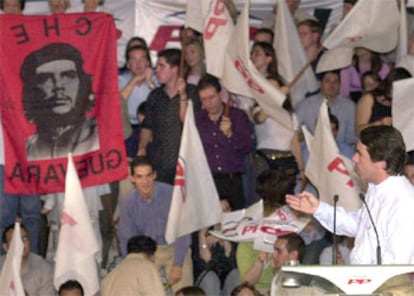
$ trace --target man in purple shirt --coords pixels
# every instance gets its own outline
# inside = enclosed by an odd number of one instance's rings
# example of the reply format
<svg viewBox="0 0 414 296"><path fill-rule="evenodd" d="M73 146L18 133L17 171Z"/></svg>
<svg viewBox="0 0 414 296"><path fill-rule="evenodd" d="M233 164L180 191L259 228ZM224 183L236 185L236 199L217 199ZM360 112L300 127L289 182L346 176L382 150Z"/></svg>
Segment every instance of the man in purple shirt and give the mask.
<svg viewBox="0 0 414 296"><path fill-rule="evenodd" d="M121 244L123 256L126 256L126 248L128 239L136 235L145 235L151 237L157 242L158 246L155 256L155 264L166 271L169 282L172 286L174 292L184 286L193 285L192 266L191 258L189 248L191 241L190 235L186 235L179 238L172 245L167 245L165 238L165 233L173 190L172 185L155 181L156 179L156 172L152 164L149 159L143 156L139 156L132 161L131 166L131 180L135 187L133 191L121 200L120 205L120 219L118 232Z"/></svg>
<svg viewBox="0 0 414 296"><path fill-rule="evenodd" d="M220 94L221 88L219 81L211 75L207 75L200 80L197 88L199 96L203 109L196 113L195 120L204 148L211 172L220 197L229 200L233 209L240 209L245 207L244 198L242 176L245 170L244 164L244 160L247 154L252 151L252 127L246 114L241 110L231 107L229 108L223 104Z"/></svg>

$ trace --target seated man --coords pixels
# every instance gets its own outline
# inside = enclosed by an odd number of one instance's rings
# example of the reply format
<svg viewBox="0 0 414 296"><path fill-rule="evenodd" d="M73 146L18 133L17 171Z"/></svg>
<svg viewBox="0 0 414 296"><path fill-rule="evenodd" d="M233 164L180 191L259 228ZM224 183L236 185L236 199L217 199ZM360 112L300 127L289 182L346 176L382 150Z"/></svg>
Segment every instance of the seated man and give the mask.
<svg viewBox="0 0 414 296"><path fill-rule="evenodd" d="M134 236L128 240L127 250L128 254L126 258L112 271L103 279L101 290L102 296L109 295L165 295L165 293L160 274L154 262L155 258L155 253L157 246L155 241L149 237L141 235L137 236Z"/></svg>
<svg viewBox="0 0 414 296"><path fill-rule="evenodd" d="M294 233L290 233L278 237L274 245L274 251L272 254L271 264L275 272L275 276L272 281L271 288L271 295L310 295L304 291L298 293L299 289L303 289L301 288L294 289L288 288L283 288L276 286L281 269L283 265L290 265L290 261L294 264L298 264L304 256L305 250L305 244L302 238L298 234ZM296 290L291 294L292 290Z"/></svg>
<svg viewBox="0 0 414 296"><path fill-rule="evenodd" d="M26 291L28 295L55 295L55 290L53 286L53 269L52 265L41 257L31 252L31 245L27 230L22 224L21 226L21 238L24 246L21 265L21 277L24 290ZM3 247L7 253L8 251L14 231L14 225L9 225L2 234ZM3 266L6 256L2 256L0 259L0 269Z"/></svg>
<svg viewBox="0 0 414 296"><path fill-rule="evenodd" d="M154 168L152 163L147 157L139 156L132 161L131 166L131 179L136 189L120 201L120 218L118 231L123 254L125 257L127 248L127 240L134 235L145 235L151 237L157 242L158 246L155 256L155 263L158 268L164 268L167 273L169 282L172 286L174 292L184 286L193 285L191 254L190 248L191 238L189 234L178 238L173 244L167 245L165 238L165 231L172 197L173 187L172 185L155 181L157 177L157 173Z"/></svg>

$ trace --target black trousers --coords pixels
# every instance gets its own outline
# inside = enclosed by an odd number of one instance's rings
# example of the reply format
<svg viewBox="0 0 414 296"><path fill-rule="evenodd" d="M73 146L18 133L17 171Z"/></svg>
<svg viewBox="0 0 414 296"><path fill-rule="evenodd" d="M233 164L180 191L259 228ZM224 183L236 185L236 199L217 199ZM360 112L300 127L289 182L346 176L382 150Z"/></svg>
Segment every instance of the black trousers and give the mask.
<svg viewBox="0 0 414 296"><path fill-rule="evenodd" d="M236 210L245 208L244 192L243 188L242 173L213 173L213 177L220 199L227 199L232 207L232 210Z"/></svg>

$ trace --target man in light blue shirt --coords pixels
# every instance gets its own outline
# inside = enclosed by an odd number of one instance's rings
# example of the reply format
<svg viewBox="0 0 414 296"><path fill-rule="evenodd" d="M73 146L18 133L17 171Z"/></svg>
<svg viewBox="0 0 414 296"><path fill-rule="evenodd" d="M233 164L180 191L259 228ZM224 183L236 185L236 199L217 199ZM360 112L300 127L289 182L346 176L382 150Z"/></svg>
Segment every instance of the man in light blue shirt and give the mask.
<svg viewBox="0 0 414 296"><path fill-rule="evenodd" d="M357 138L355 134L355 104L348 98L338 96L340 87L340 77L338 72L333 71L329 71L322 74L322 77L320 83L320 92L317 94L303 100L297 107L296 112L300 125L305 125L311 133L314 133L319 112L322 103L324 99L327 99L327 103L331 114L335 115L339 121L339 128L337 137L337 141L346 143L352 145L357 142Z"/></svg>

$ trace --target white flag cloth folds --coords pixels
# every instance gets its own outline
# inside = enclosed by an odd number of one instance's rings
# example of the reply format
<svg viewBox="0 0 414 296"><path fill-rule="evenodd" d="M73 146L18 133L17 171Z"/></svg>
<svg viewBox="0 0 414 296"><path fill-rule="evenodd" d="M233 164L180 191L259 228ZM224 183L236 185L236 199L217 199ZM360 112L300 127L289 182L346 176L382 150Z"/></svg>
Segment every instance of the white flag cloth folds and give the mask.
<svg viewBox="0 0 414 296"><path fill-rule="evenodd" d="M203 18L202 7L199 2L200 1L186 1L185 26L193 29L201 33L203 32L203 24L204 26Z"/></svg>
<svg viewBox="0 0 414 296"><path fill-rule="evenodd" d="M77 280L82 286L86 295L93 295L99 291L99 282L97 266L95 255L100 249L93 230L91 221L84 198L81 186L72 158L72 154L69 154L66 176L64 203L61 218L61 225L59 238L55 261L54 285L57 290L60 285L68 280L73 279Z"/></svg>
<svg viewBox="0 0 414 296"><path fill-rule="evenodd" d="M347 67L352 64L353 50L352 48L335 48L328 50L324 51L317 65L316 73L321 73L325 72L339 69Z"/></svg>
<svg viewBox="0 0 414 296"><path fill-rule="evenodd" d="M361 207L361 202L358 196L360 192L359 185L356 180L351 161L340 154L332 134L330 124L326 100L321 106L313 139L311 140L308 147L309 153L309 158L306 166L305 173L308 178L319 191L320 199L330 204L333 204L333 196L338 193L339 199L338 204L349 211L357 210Z"/></svg>
<svg viewBox="0 0 414 296"><path fill-rule="evenodd" d="M233 21L223 0L201 0L202 13L204 21L203 39L205 52L206 66L207 72L221 79L223 75L223 69L225 61L225 54L227 45L231 36L232 36L234 28ZM200 6L200 1L186 1L189 2L197 2Z"/></svg>
<svg viewBox="0 0 414 296"><path fill-rule="evenodd" d="M293 80L307 62L307 57L299 37L298 31L293 18L286 4L286 0L279 0L274 31L275 32L274 45L273 43L277 57L278 71L284 79L288 82ZM291 93L292 105L296 106L300 101L304 99L307 92L315 92L319 87L318 82L310 66L305 72L292 88Z"/></svg>
<svg viewBox="0 0 414 296"><path fill-rule="evenodd" d="M254 242L254 249L266 252L273 252L274 243L279 235L293 232L298 233L303 230L306 225L310 221L309 217L303 215L298 217L292 212L288 206L283 206L277 209L267 217L263 217L263 200L260 200L248 208L227 213L223 213L222 217L220 230L211 230L209 233L221 239L237 242L245 242L250 241Z"/></svg>
<svg viewBox="0 0 414 296"><path fill-rule="evenodd" d="M399 0L401 9L400 10L400 19L399 34L399 38L396 53L396 64L397 64L403 60L401 59L407 55L408 47L408 41L407 20L407 15L405 5L405 0Z"/></svg>
<svg viewBox="0 0 414 296"><path fill-rule="evenodd" d="M21 264L23 253L24 246L21 237L21 231L20 224L16 222L14 228L14 230L11 242L7 251L5 262L4 262L0 277L0 295L21 296L25 295L20 273L21 269Z"/></svg>
<svg viewBox="0 0 414 296"><path fill-rule="evenodd" d="M284 126L289 129L293 129L292 119L289 113L281 107L286 97L277 89L258 71L250 60L249 47L249 1L246 1L244 8L238 20L230 41L227 48L227 55L222 80L223 84L228 91L256 100L262 110L269 116Z"/></svg>
<svg viewBox="0 0 414 296"><path fill-rule="evenodd" d="M414 87L414 78L410 78L397 81L393 83L393 90L392 111L393 125L401 132L405 142L407 151L414 150L414 105L412 101L412 95Z"/></svg>
<svg viewBox="0 0 414 296"><path fill-rule="evenodd" d="M168 243L172 243L179 237L200 229L219 223L221 218L222 211L217 192L198 131L195 124L193 107L191 102L189 102L186 113L177 164L177 170L166 230L165 238Z"/></svg>
<svg viewBox="0 0 414 296"><path fill-rule="evenodd" d="M398 38L398 29L400 21L400 15L396 0L358 0L356 4L338 26L327 38L323 43L324 48L331 49L337 47L364 47L377 52L388 52L392 50L396 47Z"/></svg>

